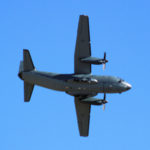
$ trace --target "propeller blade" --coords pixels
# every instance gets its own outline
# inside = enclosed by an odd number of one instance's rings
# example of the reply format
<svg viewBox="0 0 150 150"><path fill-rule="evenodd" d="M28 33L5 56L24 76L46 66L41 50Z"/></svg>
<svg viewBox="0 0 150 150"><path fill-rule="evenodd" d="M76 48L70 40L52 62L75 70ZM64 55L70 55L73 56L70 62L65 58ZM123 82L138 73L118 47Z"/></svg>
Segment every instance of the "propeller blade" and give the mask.
<svg viewBox="0 0 150 150"><path fill-rule="evenodd" d="M104 100L106 100L106 93L104 93Z"/></svg>
<svg viewBox="0 0 150 150"><path fill-rule="evenodd" d="M103 70L105 70L106 66L105 62L103 65Z"/></svg>
<svg viewBox="0 0 150 150"><path fill-rule="evenodd" d="M105 109L105 104L103 104L103 112Z"/></svg>
<svg viewBox="0 0 150 150"><path fill-rule="evenodd" d="M106 52L104 52L104 60L106 60Z"/></svg>

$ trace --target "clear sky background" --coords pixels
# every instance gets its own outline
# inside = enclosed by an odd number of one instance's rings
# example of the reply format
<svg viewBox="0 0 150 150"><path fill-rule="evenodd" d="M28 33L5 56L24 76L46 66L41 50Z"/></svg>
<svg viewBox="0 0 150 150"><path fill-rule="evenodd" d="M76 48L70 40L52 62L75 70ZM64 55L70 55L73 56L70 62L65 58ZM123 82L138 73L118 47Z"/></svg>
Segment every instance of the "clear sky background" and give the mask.
<svg viewBox="0 0 150 150"><path fill-rule="evenodd" d="M62 149L69 150L84 149L88 150L92 149L105 150L142 150L150 150L150 56L150 1L148 0L67 0L12 0L0 0L0 64L1 68L0 81L0 150L53 150ZM64 93L50 90L40 87L35 87L30 103L23 103L23 83L17 76L20 61L22 58L22 49L25 48L30 50L32 58L37 70L62 73L73 73L74 68L74 53L79 15L84 14L89 16L91 41L92 55L98 57L102 57L105 50L109 61L104 72L101 66L92 66L92 73L99 75L111 75L120 77L132 84L132 89L122 94L108 94L106 99L110 102L106 106L106 110L103 112L101 107L92 106L91 110L90 129L89 137L85 138L79 135L73 97L69 96ZM99 93L98 97L102 98L104 96Z"/></svg>

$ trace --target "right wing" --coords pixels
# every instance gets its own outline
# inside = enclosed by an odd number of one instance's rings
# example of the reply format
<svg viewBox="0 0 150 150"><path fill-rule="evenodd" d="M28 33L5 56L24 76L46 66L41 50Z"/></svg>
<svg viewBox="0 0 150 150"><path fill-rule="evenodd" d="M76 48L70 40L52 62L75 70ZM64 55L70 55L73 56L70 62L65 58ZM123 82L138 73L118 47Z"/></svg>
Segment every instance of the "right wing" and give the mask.
<svg viewBox="0 0 150 150"><path fill-rule="evenodd" d="M90 57L91 55L91 48L90 41L89 24L89 20L88 16L81 15L79 19L79 21L77 35L76 45L74 59L74 70L75 74L90 74L91 72L91 64L85 63L80 61L81 58Z"/></svg>
<svg viewBox="0 0 150 150"><path fill-rule="evenodd" d="M89 132L89 127L90 115L90 111L91 105L89 104L81 103L78 97L75 97L75 101L76 113L78 122L78 126L80 134L80 136L88 136Z"/></svg>

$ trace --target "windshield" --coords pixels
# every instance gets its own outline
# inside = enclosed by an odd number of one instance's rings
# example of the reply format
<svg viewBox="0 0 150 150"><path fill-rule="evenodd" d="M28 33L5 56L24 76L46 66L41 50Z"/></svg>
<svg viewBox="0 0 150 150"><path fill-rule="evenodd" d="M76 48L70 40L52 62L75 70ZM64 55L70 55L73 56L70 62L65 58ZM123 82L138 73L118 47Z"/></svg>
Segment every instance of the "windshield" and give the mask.
<svg viewBox="0 0 150 150"><path fill-rule="evenodd" d="M118 82L120 83L124 82L124 80L120 78Z"/></svg>

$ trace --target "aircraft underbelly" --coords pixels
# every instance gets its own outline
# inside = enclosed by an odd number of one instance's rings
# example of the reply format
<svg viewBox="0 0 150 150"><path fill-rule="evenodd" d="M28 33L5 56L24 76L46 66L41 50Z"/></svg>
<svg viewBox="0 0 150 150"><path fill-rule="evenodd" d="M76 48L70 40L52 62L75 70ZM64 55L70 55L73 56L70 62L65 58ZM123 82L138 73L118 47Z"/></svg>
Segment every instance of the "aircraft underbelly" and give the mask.
<svg viewBox="0 0 150 150"><path fill-rule="evenodd" d="M73 96L78 96L81 95L79 96L92 95L97 95L97 93L99 93L103 91L103 88L100 89L97 85L93 85L83 84L70 84L70 87L68 84L66 87L66 91L65 89L66 93L67 93Z"/></svg>

